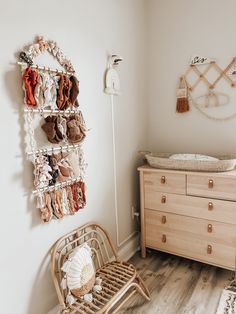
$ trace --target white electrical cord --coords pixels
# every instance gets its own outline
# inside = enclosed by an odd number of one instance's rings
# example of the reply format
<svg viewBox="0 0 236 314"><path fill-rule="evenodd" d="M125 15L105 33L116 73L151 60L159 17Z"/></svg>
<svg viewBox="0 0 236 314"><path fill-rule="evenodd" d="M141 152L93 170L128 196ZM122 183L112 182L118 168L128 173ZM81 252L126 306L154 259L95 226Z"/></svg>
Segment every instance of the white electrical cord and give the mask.
<svg viewBox="0 0 236 314"><path fill-rule="evenodd" d="M116 165L117 167L116 158L116 154L115 127L114 108L114 95L110 95L111 97L111 102L112 112L111 110L112 118L112 131L113 151L113 163L114 185L114 193L115 209L116 229L116 242L118 247L120 247L124 244L137 233L135 231L132 233L125 239L121 242L120 243L119 236L119 225L118 210L118 206L117 187L117 172Z"/></svg>

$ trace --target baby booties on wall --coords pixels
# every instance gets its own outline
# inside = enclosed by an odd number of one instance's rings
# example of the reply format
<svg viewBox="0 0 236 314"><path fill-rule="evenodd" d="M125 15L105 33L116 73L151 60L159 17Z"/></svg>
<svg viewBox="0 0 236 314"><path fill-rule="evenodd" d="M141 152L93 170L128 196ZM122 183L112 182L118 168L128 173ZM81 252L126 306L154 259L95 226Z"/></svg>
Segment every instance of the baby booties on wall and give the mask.
<svg viewBox="0 0 236 314"><path fill-rule="evenodd" d="M42 37L38 37L35 43L28 46L20 53L22 75L24 95L24 102L25 106L24 111L26 136L29 140L26 144L27 155L34 165L34 181L35 189L33 193L37 198L37 207L41 212L41 217L44 222L49 222L52 218L59 219L67 215L72 215L86 205L85 188L84 179L86 164L83 155L83 151L81 145L86 136L86 128L82 113L79 108L79 104L77 98L79 94L79 82L76 76L74 68L71 62L64 54L54 41L47 41ZM46 51L53 55L59 63L65 70L61 71L39 66L34 64L34 58ZM50 143L50 147L39 147L37 137L35 133L35 126L34 119L37 115L41 118L40 122L42 135Z"/></svg>

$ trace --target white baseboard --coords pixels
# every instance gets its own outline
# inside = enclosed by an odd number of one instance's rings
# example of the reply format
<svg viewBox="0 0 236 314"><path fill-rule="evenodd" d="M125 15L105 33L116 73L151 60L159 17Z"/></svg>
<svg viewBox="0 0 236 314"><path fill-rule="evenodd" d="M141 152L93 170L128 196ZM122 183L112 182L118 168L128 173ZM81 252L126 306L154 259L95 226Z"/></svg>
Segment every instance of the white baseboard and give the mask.
<svg viewBox="0 0 236 314"><path fill-rule="evenodd" d="M140 249L139 242L139 233L135 233L133 237L128 240L118 251L118 255L122 260L127 261Z"/></svg>

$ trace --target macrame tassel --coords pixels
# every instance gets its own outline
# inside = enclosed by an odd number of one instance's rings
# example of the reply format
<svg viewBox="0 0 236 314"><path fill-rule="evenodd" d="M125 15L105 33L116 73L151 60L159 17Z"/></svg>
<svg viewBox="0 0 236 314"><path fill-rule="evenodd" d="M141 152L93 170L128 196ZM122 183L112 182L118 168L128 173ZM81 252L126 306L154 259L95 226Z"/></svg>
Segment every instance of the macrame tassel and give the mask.
<svg viewBox="0 0 236 314"><path fill-rule="evenodd" d="M186 81L184 76L181 76L180 78L179 87L177 90L177 96L176 107L176 111L179 113L183 113L189 111L189 106L188 93L188 89Z"/></svg>
<svg viewBox="0 0 236 314"><path fill-rule="evenodd" d="M102 278L98 277L96 277L95 282L96 285L101 285L102 283Z"/></svg>
<svg viewBox="0 0 236 314"><path fill-rule="evenodd" d="M75 303L76 301L76 299L72 296L70 292L69 292L66 298L66 302L71 305Z"/></svg>
<svg viewBox="0 0 236 314"><path fill-rule="evenodd" d="M85 302L89 302L90 304L93 300L93 295L90 293L86 294L85 294L83 298Z"/></svg>
<svg viewBox="0 0 236 314"><path fill-rule="evenodd" d="M100 285L94 285L93 290L95 292L100 293L102 290L102 286Z"/></svg>

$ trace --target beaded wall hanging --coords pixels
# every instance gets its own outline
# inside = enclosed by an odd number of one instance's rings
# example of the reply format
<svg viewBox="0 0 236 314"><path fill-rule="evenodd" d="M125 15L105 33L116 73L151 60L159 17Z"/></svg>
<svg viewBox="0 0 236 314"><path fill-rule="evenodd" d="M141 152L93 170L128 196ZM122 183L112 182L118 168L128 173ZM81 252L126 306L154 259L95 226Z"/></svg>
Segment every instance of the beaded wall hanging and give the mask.
<svg viewBox="0 0 236 314"><path fill-rule="evenodd" d="M188 68L184 75L181 76L178 84L177 93L176 111L180 113L187 112L190 108L189 104L191 104L201 113L209 119L221 121L229 120L236 117L236 113L234 112L225 117L215 117L205 112L204 108L227 106L230 102L230 97L224 92L216 90L220 82L224 81L227 87L236 87L236 57L223 69L217 64L216 60L212 59L195 56L191 60ZM196 96L194 93L201 84L206 87L205 93ZM214 78L209 77L214 72ZM193 78L191 82L190 81L191 75Z"/></svg>
<svg viewBox="0 0 236 314"><path fill-rule="evenodd" d="M34 168L34 183L35 189L33 192L37 199L37 208L40 209L42 221L49 222L52 218L60 219L67 215L73 215L86 205L85 188L84 178L86 165L81 145L86 136L86 128L82 113L79 108L77 97L79 93L79 84L73 67L71 62L63 53L54 41L46 41L43 37L39 37L34 44L26 47L19 55L21 61L17 63L21 66L24 94L24 111L26 138L26 152L28 157L33 164ZM34 58L46 51L49 52L59 63L64 69L63 71L39 66L34 63ZM44 139L44 144L40 143L38 133Z"/></svg>

